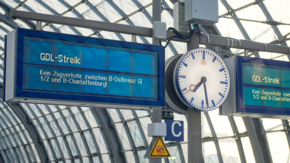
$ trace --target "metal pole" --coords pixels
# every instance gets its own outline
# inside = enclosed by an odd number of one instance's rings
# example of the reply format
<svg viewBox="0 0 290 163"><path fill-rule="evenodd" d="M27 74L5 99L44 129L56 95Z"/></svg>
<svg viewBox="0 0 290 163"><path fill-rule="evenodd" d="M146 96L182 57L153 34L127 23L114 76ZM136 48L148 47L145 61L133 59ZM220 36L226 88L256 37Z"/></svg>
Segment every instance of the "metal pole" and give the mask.
<svg viewBox="0 0 290 163"><path fill-rule="evenodd" d="M201 119L201 111L192 108L188 108L187 110L188 130L188 162L193 163L201 163L203 162L202 153L202 146ZM188 51L194 48L198 48L199 46L199 36L195 33L190 39L188 43L187 44L187 49Z"/></svg>
<svg viewBox="0 0 290 163"><path fill-rule="evenodd" d="M248 50L246 49L244 49L244 56L248 56Z"/></svg>
<svg viewBox="0 0 290 163"><path fill-rule="evenodd" d="M156 21L161 21L161 0L153 0L153 4L151 5L153 5L152 10L153 8L153 13L152 24ZM154 39L153 37L153 45L159 45L159 39Z"/></svg>
<svg viewBox="0 0 290 163"><path fill-rule="evenodd" d="M137 42L137 38L136 35L132 35L132 42L136 42L135 43Z"/></svg>
<svg viewBox="0 0 290 163"><path fill-rule="evenodd" d="M161 0L153 0L153 4L152 11L153 15L152 22L152 25L154 21L161 21ZM158 108L160 109L154 109L153 112L152 116L152 120L153 124L155 122L160 123L162 118L162 108ZM154 158L149 160L151 161L149 162L154 163L161 163L161 158ZM153 45L159 45L159 40L153 38ZM155 135L152 140L152 144L153 143L156 141L157 137Z"/></svg>
<svg viewBox="0 0 290 163"><path fill-rule="evenodd" d="M41 21L37 21L36 26L36 30L42 30L42 22Z"/></svg>

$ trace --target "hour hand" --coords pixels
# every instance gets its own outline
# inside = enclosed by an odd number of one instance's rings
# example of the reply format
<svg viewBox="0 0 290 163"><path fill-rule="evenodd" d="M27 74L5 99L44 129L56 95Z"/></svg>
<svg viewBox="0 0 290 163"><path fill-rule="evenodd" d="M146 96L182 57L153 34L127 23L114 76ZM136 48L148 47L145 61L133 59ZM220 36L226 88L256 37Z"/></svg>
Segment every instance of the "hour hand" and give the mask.
<svg viewBox="0 0 290 163"><path fill-rule="evenodd" d="M196 91L200 86L202 83L202 81L200 81L197 85L196 83L194 90L193 88L193 92L197 92Z"/></svg>
<svg viewBox="0 0 290 163"><path fill-rule="evenodd" d="M185 94L191 91L192 92L196 92L196 91L200 86L202 83L202 81L200 81L200 82L196 84L197 85L192 84L189 86L189 90L184 93ZM194 87L194 89L191 89L191 87Z"/></svg>

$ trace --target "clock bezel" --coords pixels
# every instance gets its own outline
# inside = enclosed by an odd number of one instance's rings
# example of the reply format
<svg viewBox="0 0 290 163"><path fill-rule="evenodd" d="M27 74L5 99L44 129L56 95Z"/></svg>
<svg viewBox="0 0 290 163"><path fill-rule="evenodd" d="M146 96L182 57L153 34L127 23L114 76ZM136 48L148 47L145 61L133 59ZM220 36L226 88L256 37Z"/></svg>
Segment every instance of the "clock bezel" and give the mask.
<svg viewBox="0 0 290 163"><path fill-rule="evenodd" d="M230 75L228 67L226 63L222 57L216 52L208 48L200 47L199 48L195 48L190 50L181 57L175 66L174 70L173 79L174 87L175 91L179 98L187 107L192 108L203 111L211 111L216 109L220 107L226 100L227 99L230 92L231 86L231 75ZM189 103L185 98L179 87L178 82L178 70L180 66L181 62L185 56L189 53L196 50L208 50L212 53L214 53L219 56L219 60L220 58L224 63L225 67L227 68L229 79L228 90L229 88L228 92L225 96L223 103L219 104L219 106L213 107L215 108L205 110L197 108L196 108Z"/></svg>

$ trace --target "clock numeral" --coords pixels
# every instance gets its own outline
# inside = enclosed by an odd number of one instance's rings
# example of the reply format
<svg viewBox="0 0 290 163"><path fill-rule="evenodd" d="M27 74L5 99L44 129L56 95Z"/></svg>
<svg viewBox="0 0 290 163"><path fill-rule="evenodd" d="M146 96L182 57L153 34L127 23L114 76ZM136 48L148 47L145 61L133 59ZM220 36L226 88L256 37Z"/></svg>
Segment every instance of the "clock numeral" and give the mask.
<svg viewBox="0 0 290 163"><path fill-rule="evenodd" d="M222 81L220 81L220 84L228 84L228 82Z"/></svg>
<svg viewBox="0 0 290 163"><path fill-rule="evenodd" d="M195 54L191 53L192 58L195 59L194 55Z"/></svg>
<svg viewBox="0 0 290 163"><path fill-rule="evenodd" d="M179 78L186 78L186 76L182 75L178 75Z"/></svg>
<svg viewBox="0 0 290 163"><path fill-rule="evenodd" d="M222 68L218 71L221 72L225 70L225 68Z"/></svg>
<svg viewBox="0 0 290 163"><path fill-rule="evenodd" d="M204 100L202 100L201 103L202 109L204 109Z"/></svg>
<svg viewBox="0 0 290 163"><path fill-rule="evenodd" d="M183 92L187 90L185 87L184 89L180 90Z"/></svg>
<svg viewBox="0 0 290 163"><path fill-rule="evenodd" d="M211 61L214 63L217 57L215 56L213 60Z"/></svg>
<svg viewBox="0 0 290 163"><path fill-rule="evenodd" d="M213 100L211 100L212 103L215 108L215 104Z"/></svg>
<svg viewBox="0 0 290 163"><path fill-rule="evenodd" d="M181 61L182 64L186 67L187 67L187 64L185 62Z"/></svg>
<svg viewBox="0 0 290 163"><path fill-rule="evenodd" d="M205 60L205 51L203 51L203 60Z"/></svg>
<svg viewBox="0 0 290 163"><path fill-rule="evenodd" d="M224 95L219 92L219 94L223 99L224 97Z"/></svg>

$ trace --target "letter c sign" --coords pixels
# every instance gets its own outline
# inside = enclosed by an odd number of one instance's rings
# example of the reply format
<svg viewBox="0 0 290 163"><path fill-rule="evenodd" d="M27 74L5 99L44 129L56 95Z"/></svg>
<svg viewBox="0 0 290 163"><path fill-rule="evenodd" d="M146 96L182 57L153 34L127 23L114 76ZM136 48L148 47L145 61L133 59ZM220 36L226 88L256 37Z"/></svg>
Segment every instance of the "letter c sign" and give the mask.
<svg viewBox="0 0 290 163"><path fill-rule="evenodd" d="M165 121L167 128L167 136L165 138L166 141L184 141L184 122L182 121L166 120Z"/></svg>

